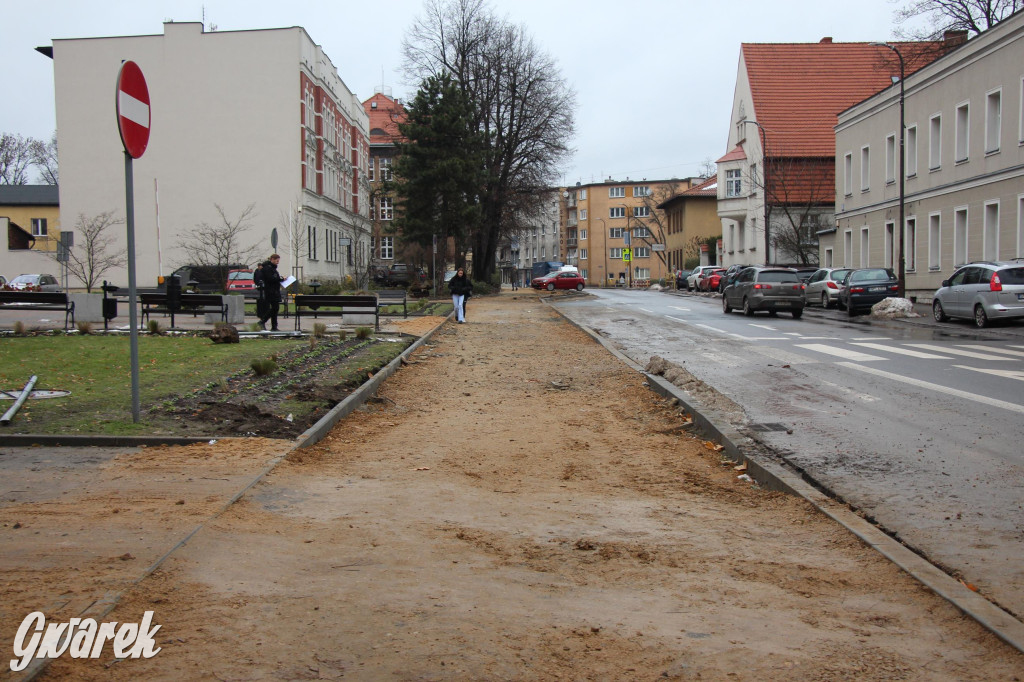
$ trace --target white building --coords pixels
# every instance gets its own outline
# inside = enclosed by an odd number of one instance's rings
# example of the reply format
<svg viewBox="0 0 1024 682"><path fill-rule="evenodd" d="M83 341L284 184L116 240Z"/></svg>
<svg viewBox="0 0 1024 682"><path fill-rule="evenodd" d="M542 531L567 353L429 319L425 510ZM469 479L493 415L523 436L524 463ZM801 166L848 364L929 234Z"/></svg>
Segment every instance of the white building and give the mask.
<svg viewBox="0 0 1024 682"><path fill-rule="evenodd" d="M199 225L223 225L218 205L229 221L235 221L251 206L248 229L241 234L239 247L252 250L246 264L250 265L276 251L282 254L281 270L304 279L338 279L349 276L364 284L369 254L368 186L366 180L369 122L360 100L347 88L329 58L301 27L242 31L205 32L201 23L167 23L161 35L53 40L52 48L39 49L53 57L60 174L61 225L72 230L77 216L113 211L125 216L125 164L115 116L115 82L123 59L137 62L146 78L151 100L151 135L146 153L134 162L136 258L138 286L154 286L158 276L190 261L180 242ZM127 284L126 267L106 277L117 284ZM120 247L126 240L124 226L117 226ZM277 228L277 247L272 246L271 234Z"/></svg>

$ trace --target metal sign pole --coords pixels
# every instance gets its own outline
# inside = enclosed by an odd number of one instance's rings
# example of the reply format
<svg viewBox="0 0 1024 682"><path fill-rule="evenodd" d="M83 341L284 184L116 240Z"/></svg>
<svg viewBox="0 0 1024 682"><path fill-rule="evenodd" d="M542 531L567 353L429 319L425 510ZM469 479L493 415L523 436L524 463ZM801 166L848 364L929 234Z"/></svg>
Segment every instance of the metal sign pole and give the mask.
<svg viewBox="0 0 1024 682"><path fill-rule="evenodd" d="M133 169L132 156L126 150L125 156L126 217L127 231L127 254L129 297L130 343L131 384L132 402L132 415L133 423L138 423L140 419L140 391L138 341L136 276L134 221L133 179Z"/></svg>

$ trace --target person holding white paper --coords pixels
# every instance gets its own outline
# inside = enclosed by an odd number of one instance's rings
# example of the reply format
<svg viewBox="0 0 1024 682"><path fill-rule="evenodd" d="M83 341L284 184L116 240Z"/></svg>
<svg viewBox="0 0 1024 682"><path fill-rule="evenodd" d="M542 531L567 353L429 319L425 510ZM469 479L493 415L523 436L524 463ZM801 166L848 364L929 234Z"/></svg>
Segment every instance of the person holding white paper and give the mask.
<svg viewBox="0 0 1024 682"><path fill-rule="evenodd" d="M278 272L278 265L280 261L280 255L272 254L269 259L260 265L257 283L262 289L261 298L264 302L263 310L258 312L261 329L266 330L266 323L269 319L272 323L271 331L279 331L278 324L278 313L280 304L282 300L282 286L285 281Z"/></svg>

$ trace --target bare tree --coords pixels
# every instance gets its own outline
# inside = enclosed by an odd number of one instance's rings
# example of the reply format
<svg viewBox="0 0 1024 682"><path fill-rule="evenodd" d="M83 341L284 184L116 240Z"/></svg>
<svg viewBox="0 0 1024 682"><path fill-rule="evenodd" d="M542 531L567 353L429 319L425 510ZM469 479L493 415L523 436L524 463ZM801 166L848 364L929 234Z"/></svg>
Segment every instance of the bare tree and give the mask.
<svg viewBox="0 0 1024 682"><path fill-rule="evenodd" d="M245 246L243 236L251 227L250 221L255 217L254 204L250 204L234 219L229 219L222 207L214 204L221 220L219 224L200 223L180 237L178 245L187 255L190 263L198 265L212 266L218 269L221 282L226 281L228 270L233 266L246 264L256 258L259 247L255 245Z"/></svg>
<svg viewBox="0 0 1024 682"><path fill-rule="evenodd" d="M713 177L717 175L717 165L711 156L707 156L700 164L698 171L699 177L706 179Z"/></svg>
<svg viewBox="0 0 1024 682"><path fill-rule="evenodd" d="M7 133L0 133L0 185L25 185L29 182L28 171L34 163L34 139Z"/></svg>
<svg viewBox="0 0 1024 682"><path fill-rule="evenodd" d="M898 27L895 31L897 37L910 40L934 40L941 39L946 30L965 30L970 35L976 35L990 28L1024 7L1024 0L909 0L894 12L894 20ZM908 25L919 20L924 20L924 26L914 26Z"/></svg>
<svg viewBox="0 0 1024 682"><path fill-rule="evenodd" d="M108 229L125 221L114 217L114 211L108 211L94 216L78 215L75 225L74 232L77 236L75 245L67 250L66 266L69 274L81 281L89 294L99 284L104 273L113 268L123 266L126 261L126 249L112 250L118 240L116 236L108 233ZM51 258L58 260L59 252L44 252Z"/></svg>
<svg viewBox="0 0 1024 682"><path fill-rule="evenodd" d="M647 215L630 217L629 221L634 228L638 226L646 228L646 232L639 235L634 234L632 238L652 248L652 252L660 259L667 270L668 266L667 255L665 251L653 251L653 244L665 245L667 243L668 225L667 214L662 210L656 207L688 188L681 181L657 185L654 190L642 198L641 212Z"/></svg>
<svg viewBox="0 0 1024 682"><path fill-rule="evenodd" d="M473 125L481 137L485 177L476 197L467 197L467 201L479 201L482 215L481 223L470 237L474 258L472 277L478 280L488 280L495 270L497 246L523 204L540 195L541 190L556 185L559 167L572 151L568 144L574 132L575 95L562 78L553 58L541 51L523 28L496 17L483 0L425 0L424 15L417 19L403 41L404 68L413 83L448 74L455 80L475 108Z"/></svg>
<svg viewBox="0 0 1024 682"><path fill-rule="evenodd" d="M767 197L770 223L769 242L776 252L775 261L789 261L805 265L816 265L818 261L818 241L816 233L834 215L835 201L835 171L833 158L769 156L760 174L754 174L750 179L751 187L760 188Z"/></svg>
<svg viewBox="0 0 1024 682"><path fill-rule="evenodd" d="M277 227L279 234L284 236L283 241L279 241L278 252L290 256L291 273L298 280L303 280L303 260L308 253L308 235L302 220L303 215L300 204L296 202L293 207L290 203L289 210L281 211Z"/></svg>
<svg viewBox="0 0 1024 682"><path fill-rule="evenodd" d="M55 130L49 143L38 140L31 140L32 154L32 162L39 172L42 183L50 185L57 185L59 180L58 167L57 136Z"/></svg>

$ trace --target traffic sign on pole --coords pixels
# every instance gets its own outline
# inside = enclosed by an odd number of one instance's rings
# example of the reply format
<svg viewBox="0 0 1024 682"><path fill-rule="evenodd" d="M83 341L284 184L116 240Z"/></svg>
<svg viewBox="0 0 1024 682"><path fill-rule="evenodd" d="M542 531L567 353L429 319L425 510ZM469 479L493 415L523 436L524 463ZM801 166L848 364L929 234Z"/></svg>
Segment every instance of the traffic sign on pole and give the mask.
<svg viewBox="0 0 1024 682"><path fill-rule="evenodd" d="M150 99L146 80L137 64L132 61L125 61L120 70L117 81L116 109L119 132L125 151L133 158L141 158L148 144L151 120Z"/></svg>

